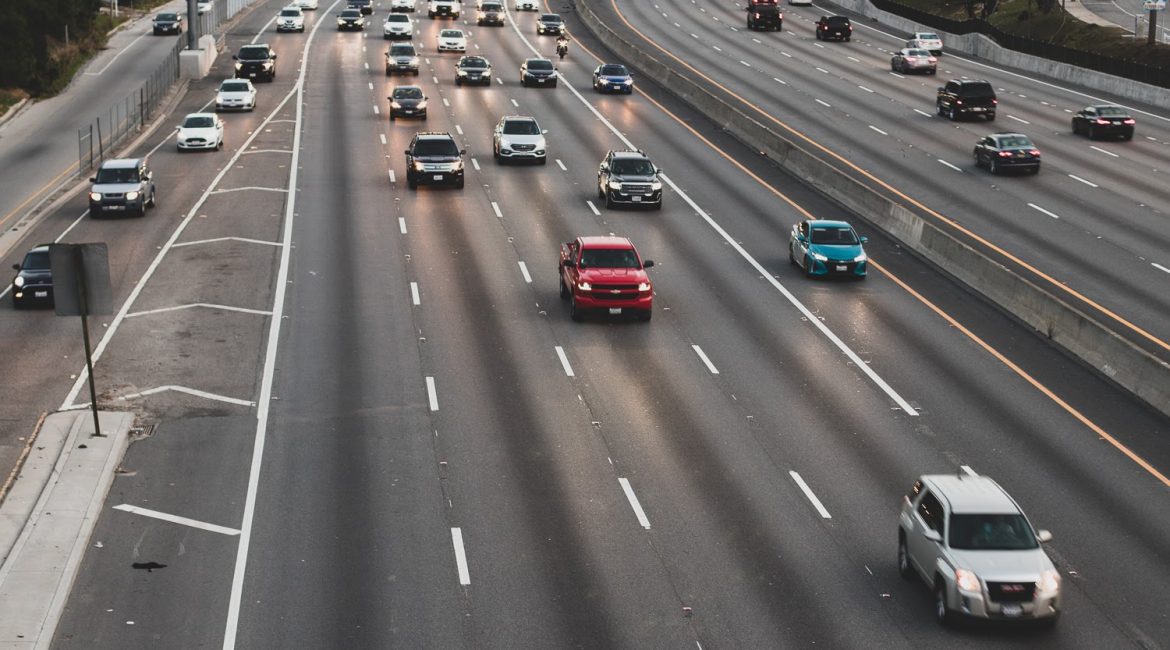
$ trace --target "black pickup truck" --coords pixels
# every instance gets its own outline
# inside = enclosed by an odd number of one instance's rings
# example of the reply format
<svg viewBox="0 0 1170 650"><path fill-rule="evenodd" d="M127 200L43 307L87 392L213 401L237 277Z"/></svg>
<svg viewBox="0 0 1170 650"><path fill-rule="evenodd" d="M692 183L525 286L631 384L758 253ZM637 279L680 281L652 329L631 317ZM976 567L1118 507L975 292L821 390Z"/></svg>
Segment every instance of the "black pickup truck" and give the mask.
<svg viewBox="0 0 1170 650"><path fill-rule="evenodd" d="M778 31L782 30L782 24L783 16L777 4L749 4L747 8L747 23L746 25L749 30L763 30L774 29Z"/></svg>

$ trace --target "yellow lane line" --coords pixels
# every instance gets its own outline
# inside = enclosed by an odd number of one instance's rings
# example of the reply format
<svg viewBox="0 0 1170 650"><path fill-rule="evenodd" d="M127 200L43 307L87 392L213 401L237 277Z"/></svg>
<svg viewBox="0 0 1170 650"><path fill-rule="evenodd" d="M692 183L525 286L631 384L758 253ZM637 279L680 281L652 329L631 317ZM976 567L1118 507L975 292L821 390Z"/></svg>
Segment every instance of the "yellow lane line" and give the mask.
<svg viewBox="0 0 1170 650"><path fill-rule="evenodd" d="M40 196L47 191L53 189L61 178L68 174L73 172L78 165L78 161L73 163L34 193L27 198L20 204L1 219L0 220L0 230L6 228L9 220L18 215L23 208L29 203Z"/></svg>

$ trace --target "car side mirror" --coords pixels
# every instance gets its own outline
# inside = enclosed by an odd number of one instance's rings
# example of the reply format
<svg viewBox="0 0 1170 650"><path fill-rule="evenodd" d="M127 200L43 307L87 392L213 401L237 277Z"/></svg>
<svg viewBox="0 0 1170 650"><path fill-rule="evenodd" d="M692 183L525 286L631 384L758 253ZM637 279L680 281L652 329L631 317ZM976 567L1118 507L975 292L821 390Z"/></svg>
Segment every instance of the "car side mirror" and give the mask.
<svg viewBox="0 0 1170 650"><path fill-rule="evenodd" d="M21 265L18 263L14 264L13 265L13 269L18 271L21 270Z"/></svg>
<svg viewBox="0 0 1170 650"><path fill-rule="evenodd" d="M96 177L90 177L89 180L89 182L94 183L98 182L97 181Z"/></svg>
<svg viewBox="0 0 1170 650"><path fill-rule="evenodd" d="M946 89L945 88L941 86L937 88L938 93L939 92L942 92Z"/></svg>
<svg viewBox="0 0 1170 650"><path fill-rule="evenodd" d="M411 153L409 149L408 150L404 150L404 154L407 155L411 155Z"/></svg>
<svg viewBox="0 0 1170 650"><path fill-rule="evenodd" d="M649 268L653 267L655 263L651 260L645 260L643 263L643 268Z"/></svg>
<svg viewBox="0 0 1170 650"><path fill-rule="evenodd" d="M860 242L865 245L869 241L867 236L860 236Z"/></svg>
<svg viewBox="0 0 1170 650"><path fill-rule="evenodd" d="M460 155L466 155L467 153L467 149L465 148L460 150Z"/></svg>
<svg viewBox="0 0 1170 650"><path fill-rule="evenodd" d="M277 58L277 54L273 53L270 57L272 60L276 60Z"/></svg>
<svg viewBox="0 0 1170 650"><path fill-rule="evenodd" d="M238 60L238 56L236 55L232 55L232 60Z"/></svg>
<svg viewBox="0 0 1170 650"><path fill-rule="evenodd" d="M1049 530L1041 530L1037 531L1037 540L1042 543L1046 543L1051 541L1053 537L1052 533Z"/></svg>
<svg viewBox="0 0 1170 650"><path fill-rule="evenodd" d="M931 529L924 530L924 538L930 541L938 543L942 543L942 538L939 532L935 530Z"/></svg>
<svg viewBox="0 0 1170 650"><path fill-rule="evenodd" d="M608 164L604 163L603 162L600 166L600 170L603 171L607 171L610 169L609 168Z"/></svg>
<svg viewBox="0 0 1170 650"><path fill-rule="evenodd" d="M549 130L545 129L541 132L543 136L543 134L547 134Z"/></svg>

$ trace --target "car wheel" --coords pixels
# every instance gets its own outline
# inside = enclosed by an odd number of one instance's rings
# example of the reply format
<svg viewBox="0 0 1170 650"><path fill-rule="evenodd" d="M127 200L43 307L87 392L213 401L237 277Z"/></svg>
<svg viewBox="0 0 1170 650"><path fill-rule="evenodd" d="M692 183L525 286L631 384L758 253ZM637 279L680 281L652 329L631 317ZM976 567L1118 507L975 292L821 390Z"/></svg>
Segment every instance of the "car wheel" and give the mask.
<svg viewBox="0 0 1170 650"><path fill-rule="evenodd" d="M156 193L154 189L152 189L150 195L148 203L147 202L146 207L152 208L156 207L157 203Z"/></svg>
<svg viewBox="0 0 1170 650"><path fill-rule="evenodd" d="M793 249L793 243L791 240L788 249L788 256L790 264L794 266L798 265Z"/></svg>
<svg viewBox="0 0 1170 650"><path fill-rule="evenodd" d="M412 177L408 175L407 183L410 190L416 190L418 186L417 180Z"/></svg>
<svg viewBox="0 0 1170 650"><path fill-rule="evenodd" d="M909 580L913 575L913 571L910 563L907 545L904 533L899 532L897 555L897 566L899 574L902 578Z"/></svg>
<svg viewBox="0 0 1170 650"><path fill-rule="evenodd" d="M890 67L891 71L897 72L897 67L894 61L892 60L891 59Z"/></svg>
<svg viewBox="0 0 1170 650"><path fill-rule="evenodd" d="M1133 133L1127 133L1122 136L1123 139L1127 141L1132 140L1133 137Z"/></svg>
<svg viewBox="0 0 1170 650"><path fill-rule="evenodd" d="M1097 136L1095 128L1091 124L1088 129L1088 137L1091 141L1097 139L1096 135Z"/></svg>
<svg viewBox="0 0 1170 650"><path fill-rule="evenodd" d="M1075 119L1071 121L1072 133L1074 135L1079 135L1080 129L1078 128L1078 124L1076 120Z"/></svg>
<svg viewBox="0 0 1170 650"><path fill-rule="evenodd" d="M224 148L224 142L225 141L221 140L217 143L217 150L222 151Z"/></svg>
<svg viewBox="0 0 1170 650"><path fill-rule="evenodd" d="M582 321L584 317L584 311L578 307L576 299L571 299L570 306L570 316L571 320L578 322Z"/></svg>
<svg viewBox="0 0 1170 650"><path fill-rule="evenodd" d="M851 37L846 37L843 39L847 42L851 41Z"/></svg>
<svg viewBox="0 0 1170 650"><path fill-rule="evenodd" d="M614 209L615 203L612 199L610 194L607 192L605 195L605 207L608 209Z"/></svg>
<svg viewBox="0 0 1170 650"><path fill-rule="evenodd" d="M939 117L944 115L944 110L942 105L941 102L936 102L936 113Z"/></svg>
<svg viewBox="0 0 1170 650"><path fill-rule="evenodd" d="M990 113L992 114L988 114L986 118L988 122L994 122L996 117L994 113Z"/></svg>
<svg viewBox="0 0 1170 650"><path fill-rule="evenodd" d="M571 296L568 288L565 284L562 276L559 281L559 296L562 300L567 299ZM560 269L558 269L558 273L560 273Z"/></svg>
<svg viewBox="0 0 1170 650"><path fill-rule="evenodd" d="M974 162L975 166L978 168L982 167L982 161L977 150L973 152Z"/></svg>
<svg viewBox="0 0 1170 650"><path fill-rule="evenodd" d="M998 165L996 159L993 157L989 159L989 170L992 175L998 175L999 171Z"/></svg>
<svg viewBox="0 0 1170 650"><path fill-rule="evenodd" d="M661 199L660 201L655 204L654 203L653 210L657 211L661 211L663 205L663 201Z"/></svg>
<svg viewBox="0 0 1170 650"><path fill-rule="evenodd" d="M550 87L554 88L557 87L557 83L555 80L551 85Z"/></svg>
<svg viewBox="0 0 1170 650"><path fill-rule="evenodd" d="M464 177L460 177L456 182L455 186L458 190L464 188L465 184L465 179Z"/></svg>
<svg viewBox="0 0 1170 650"><path fill-rule="evenodd" d="M462 86L462 81L459 77L458 79L457 77L456 82L457 87L460 86Z"/></svg>
<svg viewBox="0 0 1170 650"><path fill-rule="evenodd" d="M1040 169L1040 165L1038 164L1033 168L1032 173L1032 174L1036 175L1039 173Z"/></svg>
<svg viewBox="0 0 1170 650"><path fill-rule="evenodd" d="M956 121L958 118L958 114L956 108L952 105L949 111L949 116L948 116L951 121Z"/></svg>
<svg viewBox="0 0 1170 650"><path fill-rule="evenodd" d="M809 278L813 277L815 268L814 263L810 256L806 255L804 259L804 272L805 276Z"/></svg>
<svg viewBox="0 0 1170 650"><path fill-rule="evenodd" d="M539 159L539 164L542 165L547 165L547 156L546 156Z"/></svg>
<svg viewBox="0 0 1170 650"><path fill-rule="evenodd" d="M522 77L521 83L522 87L527 87L527 83L525 79L523 78Z"/></svg>
<svg viewBox="0 0 1170 650"><path fill-rule="evenodd" d="M653 312L652 313L652 309L647 309L642 311L639 315L640 321L647 322L651 321Z"/></svg>
<svg viewBox="0 0 1170 650"><path fill-rule="evenodd" d="M934 591L935 596L934 601L935 617L937 622L942 625L947 625L952 621L952 616L947 604L946 597L945 584L941 578L937 578Z"/></svg>

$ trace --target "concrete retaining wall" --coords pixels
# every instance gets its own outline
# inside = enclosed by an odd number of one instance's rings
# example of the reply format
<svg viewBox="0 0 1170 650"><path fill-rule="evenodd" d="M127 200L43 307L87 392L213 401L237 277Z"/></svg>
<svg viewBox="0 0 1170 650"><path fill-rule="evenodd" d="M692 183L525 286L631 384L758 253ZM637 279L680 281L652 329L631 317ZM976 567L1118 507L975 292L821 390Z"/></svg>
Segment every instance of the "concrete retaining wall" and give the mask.
<svg viewBox="0 0 1170 650"><path fill-rule="evenodd" d="M1119 336L1107 326L1026 279L898 203L887 198L774 131L688 77L678 73L658 59L625 40L602 22L590 8L587 0L573 0L579 14L595 36L630 65L726 129L738 139L767 154L777 164L876 227L882 229L909 248L1014 315L1165 414L1170 415L1170 366Z"/></svg>

